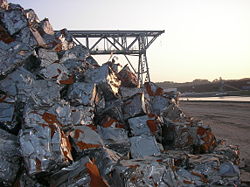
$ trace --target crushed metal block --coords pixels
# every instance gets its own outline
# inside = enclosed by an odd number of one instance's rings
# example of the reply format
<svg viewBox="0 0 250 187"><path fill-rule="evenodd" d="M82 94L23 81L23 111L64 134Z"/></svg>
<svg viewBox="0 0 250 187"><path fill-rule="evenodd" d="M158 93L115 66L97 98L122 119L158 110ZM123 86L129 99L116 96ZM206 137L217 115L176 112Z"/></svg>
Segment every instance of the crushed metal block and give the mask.
<svg viewBox="0 0 250 187"><path fill-rule="evenodd" d="M79 160L75 162L74 162L69 166L63 168L59 171L51 175L50 178L49 183L50 181L50 186L56 186L54 187L65 186L89 186L90 184L91 179L86 166L90 161L91 160L87 157L84 157Z"/></svg>
<svg viewBox="0 0 250 187"><path fill-rule="evenodd" d="M24 13L23 9L9 9L11 10L5 11L0 13L1 15L1 21L4 26L7 30L10 35L12 35L18 32L23 28L27 26L27 21L25 16Z"/></svg>
<svg viewBox="0 0 250 187"><path fill-rule="evenodd" d="M164 109L161 114L162 117L170 120L177 121L175 120L180 120L185 118L185 114L183 112L177 105L173 103L174 104L170 104L168 107L164 108Z"/></svg>
<svg viewBox="0 0 250 187"><path fill-rule="evenodd" d="M36 80L34 81L33 82L32 89L29 95L34 103L38 106L49 106L53 105L54 102L58 102L60 99L60 86L55 83L55 82L43 80Z"/></svg>
<svg viewBox="0 0 250 187"><path fill-rule="evenodd" d="M9 44L8 45L2 42L0 42L0 64L1 62L0 71L0 75L6 76L6 75L10 73L18 67L22 65L29 56L33 54L33 52L30 46L25 45L19 42L13 42Z"/></svg>
<svg viewBox="0 0 250 187"><path fill-rule="evenodd" d="M72 124L77 125L81 124L82 125L92 126L93 124L94 113L94 109L93 107L89 107L79 106L77 107L71 107L71 112Z"/></svg>
<svg viewBox="0 0 250 187"><path fill-rule="evenodd" d="M136 75L129 69L128 65L125 65L122 70L118 73L118 76L121 81L121 86L133 88L134 87L139 87L139 83Z"/></svg>
<svg viewBox="0 0 250 187"><path fill-rule="evenodd" d="M178 179L176 172L169 168L168 168L163 164L149 157L142 160L140 159L124 160L120 161L118 165L114 167L113 171L111 175L112 183L113 186L134 186L132 187L141 186L171 186L175 187L182 186L182 182Z"/></svg>
<svg viewBox="0 0 250 187"><path fill-rule="evenodd" d="M167 97L163 96L151 96L150 98L151 112L157 115L160 115L164 110L165 109L171 104L170 100Z"/></svg>
<svg viewBox="0 0 250 187"><path fill-rule="evenodd" d="M89 127L85 126L75 126L71 132L70 131L70 136L72 139L74 143L73 145L76 151L79 153L87 149L100 148L104 146L103 140L101 138L96 132Z"/></svg>
<svg viewBox="0 0 250 187"><path fill-rule="evenodd" d="M38 56L41 61L41 65L42 67L46 67L58 61L59 60L58 57L57 52L53 51L54 50L49 50L41 48L38 51Z"/></svg>
<svg viewBox="0 0 250 187"><path fill-rule="evenodd" d="M141 88L134 88L120 87L120 88L119 92L123 99L127 99L133 96L134 95L141 93L143 93L143 89Z"/></svg>
<svg viewBox="0 0 250 187"><path fill-rule="evenodd" d="M120 143L128 142L128 135L126 130L122 128L105 127L97 126L97 131L100 136L101 136L105 143L105 144Z"/></svg>
<svg viewBox="0 0 250 187"><path fill-rule="evenodd" d="M61 59L60 58L60 63L65 63L65 62L74 60L77 61L81 61L83 63L89 55L89 53L88 49L83 46L74 46L74 47L64 52L64 53Z"/></svg>
<svg viewBox="0 0 250 187"><path fill-rule="evenodd" d="M18 140L17 137L1 129L0 130L0 160L1 158L0 167L0 184L4 186L12 186L15 181L16 178L21 164L21 156L19 150Z"/></svg>
<svg viewBox="0 0 250 187"><path fill-rule="evenodd" d="M128 119L139 115L147 114L149 110L149 107L148 102L149 101L145 100L143 92L141 95L140 93L133 96L125 101L124 100L123 109L124 119Z"/></svg>
<svg viewBox="0 0 250 187"><path fill-rule="evenodd" d="M33 88L32 88L35 77L34 75L25 69L21 67L15 71L10 74L4 79L0 81L0 90L4 91L8 96L16 97L15 98L15 99L25 102L27 101Z"/></svg>
<svg viewBox="0 0 250 187"><path fill-rule="evenodd" d="M98 100L100 97L100 96L98 97L97 89L96 84L92 83L77 82L70 86L69 90L68 91L68 97L71 103L73 103L76 105L80 105L91 106L95 107L96 104L98 104Z"/></svg>
<svg viewBox="0 0 250 187"><path fill-rule="evenodd" d="M129 139L131 144L131 154L132 158L143 158L141 157L156 155L154 156L160 155L160 150L155 139L156 138L152 136L142 135L140 136L136 136L132 137Z"/></svg>
<svg viewBox="0 0 250 187"><path fill-rule="evenodd" d="M238 176L239 178L240 174L240 171L238 167L231 162L224 162L226 163L222 163L220 166L220 168L219 172L220 176L229 177L233 177Z"/></svg>
<svg viewBox="0 0 250 187"><path fill-rule="evenodd" d="M29 174L32 175L46 172L50 172L66 165L73 160L71 153L71 146L67 137L62 130L60 130L59 126L53 123L53 119L48 119L47 123L42 124L33 122L32 128L21 130L21 133L19 135L19 140L21 148L21 153L23 157L25 162L25 166Z"/></svg>
<svg viewBox="0 0 250 187"><path fill-rule="evenodd" d="M121 122L125 121L124 120L122 111L122 107L123 103L122 100L118 99L116 100L112 100L105 102L105 108L102 110L98 110L100 111L96 114L99 115L102 117L106 115L111 117Z"/></svg>
<svg viewBox="0 0 250 187"><path fill-rule="evenodd" d="M15 110L15 106L16 104L14 99L3 94L0 94L0 122L1 128L5 128L3 129L10 131L8 132L13 132L17 129L18 123L16 119L17 117L17 113Z"/></svg>
<svg viewBox="0 0 250 187"><path fill-rule="evenodd" d="M149 119L149 118L146 114L145 116L141 116L133 118L130 118L128 121L131 131L131 132L134 136L138 136L143 134L146 135L151 135L151 132L149 127L147 123L147 122ZM155 128L155 132L157 130L157 126L151 128Z"/></svg>
<svg viewBox="0 0 250 187"><path fill-rule="evenodd" d="M97 84L103 92L104 94L105 99L109 100L114 98L118 97L119 93L118 93L121 82L111 68L106 64L107 65L102 65L102 66L95 69L91 69L85 72L85 81L88 82L92 82Z"/></svg>
<svg viewBox="0 0 250 187"><path fill-rule="evenodd" d="M27 27L23 28L20 32L17 33L15 37L16 41L18 41L25 44L30 46L32 47L36 47L38 44L36 39L33 34L31 29L29 28L31 27Z"/></svg>
<svg viewBox="0 0 250 187"><path fill-rule="evenodd" d="M85 155L86 154L92 159L90 160L94 160L96 165L99 170L101 176L108 180L109 178L110 173L112 172L113 168L121 158L119 154L112 150L108 149L104 147L100 148L95 150L96 151L90 150L85 151Z"/></svg>

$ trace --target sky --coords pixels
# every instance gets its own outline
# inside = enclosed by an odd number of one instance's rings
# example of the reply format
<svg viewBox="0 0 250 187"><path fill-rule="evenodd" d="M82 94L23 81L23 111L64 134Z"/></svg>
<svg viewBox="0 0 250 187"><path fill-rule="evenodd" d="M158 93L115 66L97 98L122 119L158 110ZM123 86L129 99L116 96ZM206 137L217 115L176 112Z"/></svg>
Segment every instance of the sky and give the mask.
<svg viewBox="0 0 250 187"><path fill-rule="evenodd" d="M150 47L147 51L147 56L152 81L167 81L184 82L191 81L195 79L207 79L211 81L220 77L224 79L236 79L250 77L250 0L153 0L82 0L42 0L38 1L30 0L9 0L8 2L19 4L26 9L33 8L41 20L47 17L55 30L66 28L69 29L92 30L165 30L165 33L160 36ZM105 61L106 57L98 60Z"/></svg>

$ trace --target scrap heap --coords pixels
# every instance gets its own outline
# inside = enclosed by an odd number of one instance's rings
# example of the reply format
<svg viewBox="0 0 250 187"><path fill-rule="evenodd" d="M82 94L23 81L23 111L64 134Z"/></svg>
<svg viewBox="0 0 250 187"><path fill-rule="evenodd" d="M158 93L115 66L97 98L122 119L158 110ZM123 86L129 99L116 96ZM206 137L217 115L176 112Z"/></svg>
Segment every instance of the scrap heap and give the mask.
<svg viewBox="0 0 250 187"><path fill-rule="evenodd" d="M106 63L100 66L83 46L74 46L72 38L65 29L55 33L47 18L40 21L33 10L25 10L19 5L8 3L4 0L0 0L0 125L0 182L2 186L89 186L93 187L112 186L181 186L236 185L240 184L238 167L239 159L239 151L237 146L228 146L221 141L216 140L209 127L186 116L176 103L174 94L168 93L153 83L145 83L143 87L139 89L136 77L127 66L121 69L119 65L112 62Z"/></svg>

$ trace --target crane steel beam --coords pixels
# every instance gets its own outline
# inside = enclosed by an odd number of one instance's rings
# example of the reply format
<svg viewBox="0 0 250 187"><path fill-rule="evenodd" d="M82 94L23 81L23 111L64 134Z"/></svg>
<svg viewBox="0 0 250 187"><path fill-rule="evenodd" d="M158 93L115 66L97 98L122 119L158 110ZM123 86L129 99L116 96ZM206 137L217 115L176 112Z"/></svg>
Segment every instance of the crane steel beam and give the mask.
<svg viewBox="0 0 250 187"><path fill-rule="evenodd" d="M141 86L145 81L150 81L150 77L148 64L146 55L146 51L149 47L155 40L160 35L166 31L162 30L69 30L69 32L73 37L76 45L83 45L88 48L91 55L108 55L112 54L125 55L125 56L133 70L137 74L138 80ZM138 66L137 70L133 67L127 56L128 55L134 55L139 57ZM143 75L146 74L146 76Z"/></svg>

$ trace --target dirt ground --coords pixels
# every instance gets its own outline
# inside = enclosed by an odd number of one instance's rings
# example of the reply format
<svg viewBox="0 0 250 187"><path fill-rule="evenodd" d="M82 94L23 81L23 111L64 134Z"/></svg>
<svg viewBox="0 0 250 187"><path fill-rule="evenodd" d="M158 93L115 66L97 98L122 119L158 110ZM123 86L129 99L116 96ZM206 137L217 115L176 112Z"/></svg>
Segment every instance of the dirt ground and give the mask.
<svg viewBox="0 0 250 187"><path fill-rule="evenodd" d="M179 106L183 109L184 113L189 116L193 116L194 118L203 120L204 123L210 125L214 134L215 134L216 138L223 139L227 140L228 144L239 145L240 149L240 154L241 162L240 166L242 175L241 174L242 181L250 182L250 103L221 102L193 102L181 101Z"/></svg>

